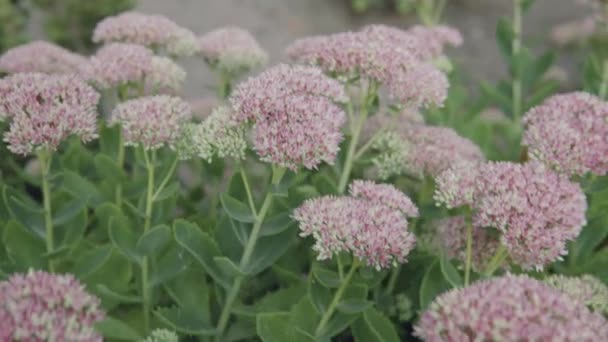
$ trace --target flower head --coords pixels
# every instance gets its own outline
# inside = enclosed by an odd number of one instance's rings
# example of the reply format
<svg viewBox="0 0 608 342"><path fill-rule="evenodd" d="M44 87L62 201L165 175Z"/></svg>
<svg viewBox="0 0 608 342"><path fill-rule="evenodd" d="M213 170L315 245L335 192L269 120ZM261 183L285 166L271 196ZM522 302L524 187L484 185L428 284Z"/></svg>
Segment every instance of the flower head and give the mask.
<svg viewBox="0 0 608 342"><path fill-rule="evenodd" d="M608 171L608 103L590 94L581 92L563 94L552 96L542 104L531 109L524 118L525 130L523 140L523 144L527 146L531 158L545 163L559 171L568 174L584 175L589 172L599 175L605 175Z"/></svg>
<svg viewBox="0 0 608 342"><path fill-rule="evenodd" d="M93 42L100 43L121 42L142 45L147 47L164 49L167 53L177 56L190 56L197 52L198 46L195 35L190 31L178 25L166 17L161 15L148 15L131 11L108 17L99 22L96 27L93 34Z"/></svg>
<svg viewBox="0 0 608 342"><path fill-rule="evenodd" d="M452 27L441 25L437 25L435 26L415 26L407 30L406 32L417 40L418 44L417 43L418 50L423 59L428 60L436 58L442 55L446 46L457 47L461 46L463 43L463 38L460 32L456 29Z"/></svg>
<svg viewBox="0 0 608 342"><path fill-rule="evenodd" d="M414 246L415 238L413 234L407 230L408 224L406 216L412 213L417 213L417 209L404 194L400 194L391 185L381 186L366 182L359 182L351 185L351 196L334 197L328 196L308 200L294 211L293 218L299 222L302 237L312 235L315 240L314 250L319 253L318 260L331 258L335 254L343 251L351 253L368 265L377 269L386 268L396 264L405 262L407 256ZM376 199L389 199L388 205Z"/></svg>
<svg viewBox="0 0 608 342"><path fill-rule="evenodd" d="M14 274L7 280L0 283L0 341L102 341L102 337L94 330L94 324L104 318L99 299L86 292L84 286L70 274L60 275L31 270L26 274Z"/></svg>
<svg viewBox="0 0 608 342"><path fill-rule="evenodd" d="M439 220L435 224L436 239L441 250L445 252L448 257L456 259L465 263L466 257L466 246L467 238L465 216L455 216ZM494 232L491 228L472 226L472 268L479 271L483 271L496 252L500 243L498 233Z"/></svg>
<svg viewBox="0 0 608 342"><path fill-rule="evenodd" d="M143 82L145 76L151 72L153 67L153 55L152 51L140 45L121 43L112 43L102 47L95 55L91 57L89 62L83 66L82 71L86 78L94 84L97 88L104 89L112 88L131 83Z"/></svg>
<svg viewBox="0 0 608 342"><path fill-rule="evenodd" d="M164 144L172 148L177 141L183 126L191 117L191 110L189 105L184 101L179 98L163 95L144 97L124 102L118 105L112 113L111 120L112 124L120 123L126 145L136 146L141 144L145 150L161 148Z"/></svg>
<svg viewBox="0 0 608 342"><path fill-rule="evenodd" d="M436 106L441 107L446 99L448 94L449 82L445 74L439 70L436 66L428 63L422 63L406 72L394 74L386 83L390 96L395 99L400 103L408 107L413 108Z"/></svg>
<svg viewBox="0 0 608 342"><path fill-rule="evenodd" d="M268 57L267 53L263 50L253 36L247 31L241 28L232 26L214 30L204 35L199 39L200 47L200 53L210 66L231 74L239 74L263 65L267 63Z"/></svg>
<svg viewBox="0 0 608 342"><path fill-rule="evenodd" d="M316 168L321 162L334 163L342 138L341 127L345 121L345 115L342 109L333 102L346 99L343 87L340 83L325 76L319 69L311 67L279 65L268 70L255 78L251 78L237 87L230 99L235 111L233 118L237 123L252 122L252 135L253 147L262 160L294 170L301 166L311 169Z"/></svg>
<svg viewBox="0 0 608 342"><path fill-rule="evenodd" d="M0 80L0 94L4 95L0 102L0 110L4 116L12 119L9 129L4 136L4 141L8 143L8 149L15 154L27 155L38 148L47 148L54 151L61 142L71 135L77 135L83 142L87 142L97 137L97 104L100 96L94 89L75 76L35 74L24 73L12 75Z"/></svg>
<svg viewBox="0 0 608 342"><path fill-rule="evenodd" d="M387 179L394 175L400 175L404 173L410 147L404 139L396 132L389 130L382 130L374 137L370 148L378 153L371 160L376 169L378 178L383 179Z"/></svg>
<svg viewBox="0 0 608 342"><path fill-rule="evenodd" d="M197 156L209 162L216 156L220 158L230 157L236 159L244 159L247 146L247 142L245 138L245 129L244 125L235 123L232 119L232 110L228 107L223 106L215 108L210 115L203 121L197 124L186 124L176 148L181 159L188 159Z"/></svg>
<svg viewBox="0 0 608 342"><path fill-rule="evenodd" d="M151 333L149 337L148 337L144 340L141 342L178 342L179 340L178 335L173 332L166 329L156 329L151 332Z"/></svg>
<svg viewBox="0 0 608 342"><path fill-rule="evenodd" d="M166 93L173 94L178 92L181 88L186 78L186 72L170 58L153 56L151 60L151 68L145 77L145 86L148 93Z"/></svg>
<svg viewBox="0 0 608 342"><path fill-rule="evenodd" d="M438 203L443 203L450 207L469 205L473 211L473 225L483 227L495 227L501 234L501 243L504 244L512 260L527 269L532 268L541 269L545 265L559 259L567 253L566 242L576 238L586 222L585 213L587 206L585 196L578 184L572 182L565 176L556 173L536 162L517 164L506 162L494 162L474 165L463 165L447 170L438 177L435 198Z"/></svg>
<svg viewBox="0 0 608 342"><path fill-rule="evenodd" d="M588 274L578 277L570 277L562 275L553 275L548 277L543 280L546 284L557 289L566 294L576 301L587 306L592 310L601 314L608 315L608 288L600 279Z"/></svg>
<svg viewBox="0 0 608 342"><path fill-rule="evenodd" d="M0 71L13 74L16 73L34 73L57 74L68 74L77 73L80 67L87 62L86 58L80 55L71 52L55 44L43 41L33 41L10 49L0 56Z"/></svg>
<svg viewBox="0 0 608 342"><path fill-rule="evenodd" d="M415 329L415 335L427 341L596 341L608 340L608 322L600 314L594 313L559 291L527 276L506 276L499 278L479 281L466 288L452 290L437 297L423 314Z"/></svg>

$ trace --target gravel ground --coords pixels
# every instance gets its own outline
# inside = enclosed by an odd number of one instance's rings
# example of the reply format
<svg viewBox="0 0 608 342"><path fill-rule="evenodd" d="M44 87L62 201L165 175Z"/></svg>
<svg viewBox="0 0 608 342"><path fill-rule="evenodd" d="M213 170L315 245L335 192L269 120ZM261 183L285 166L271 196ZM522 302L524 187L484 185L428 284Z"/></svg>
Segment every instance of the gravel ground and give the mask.
<svg viewBox="0 0 608 342"><path fill-rule="evenodd" d="M386 11L374 11L361 15L354 15L350 10L345 0L182 0L175 1L159 0L140 0L138 9L144 12L164 14L198 34L226 25L237 25L250 30L270 53L272 62L284 61L283 48L294 39L310 35L323 34L355 29L369 23L384 23L397 26L406 27L414 23L416 19L396 15ZM472 80L486 79L494 81L504 74L504 68L494 41L495 26L501 16L510 14L511 0L450 0L445 19L447 23L460 29L465 38L464 46L449 53L456 63L462 66ZM543 42L547 42L547 35L553 26L559 23L581 17L584 13L570 0L538 0L526 18L524 31L529 41L542 46ZM183 95L189 98L197 98L209 93L214 80L205 67L202 61L193 58L183 62L188 72L188 82ZM561 64L572 69L573 61L566 59L559 60Z"/></svg>

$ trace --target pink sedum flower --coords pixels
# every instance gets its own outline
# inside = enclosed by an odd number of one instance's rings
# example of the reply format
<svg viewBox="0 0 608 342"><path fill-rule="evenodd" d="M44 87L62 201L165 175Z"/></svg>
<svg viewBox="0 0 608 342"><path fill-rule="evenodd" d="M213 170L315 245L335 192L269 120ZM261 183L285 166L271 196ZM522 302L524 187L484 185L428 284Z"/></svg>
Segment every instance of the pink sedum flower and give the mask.
<svg viewBox="0 0 608 342"><path fill-rule="evenodd" d="M386 85L391 97L410 108L424 108L434 106L441 107L447 98L448 94L449 82L445 74L432 64L425 63L419 65L411 70L400 74L398 73L392 76L388 81Z"/></svg>
<svg viewBox="0 0 608 342"><path fill-rule="evenodd" d="M152 51L140 45L121 43L112 43L102 47L97 52L83 68L82 71L86 78L99 89L108 89L130 84L143 82L145 76L153 70L153 55Z"/></svg>
<svg viewBox="0 0 608 342"><path fill-rule="evenodd" d="M418 209L409 197L392 185L388 184L378 184L372 181L356 180L351 183L349 191L352 197L365 199L374 202L378 202L400 211L408 217L418 217L419 215Z"/></svg>
<svg viewBox="0 0 608 342"><path fill-rule="evenodd" d="M4 117L11 118L9 130L4 134L4 141L8 143L8 149L15 154L27 155L39 148L45 148L51 150L56 150L60 143L71 135L76 135L85 143L97 137L97 104L99 100L99 94L91 87L75 76L34 74L25 73L13 75L0 80L0 92L4 97L0 102L0 110L4 112Z"/></svg>
<svg viewBox="0 0 608 342"><path fill-rule="evenodd" d="M543 279L543 282L550 286L555 288L566 294L576 301L588 307L593 311L606 315L608 315L608 287L599 279L592 275L586 274L576 277L570 277L559 274L555 274Z"/></svg>
<svg viewBox="0 0 608 342"><path fill-rule="evenodd" d="M518 164L506 162L483 163L483 164L463 166L447 170L438 177L435 198L438 203L442 203L449 207L468 205L473 209L473 225L483 227L495 227L501 234L501 242L506 248L512 260L526 269L541 269L546 265L557 260L567 253L566 242L576 238L586 223L585 214L587 206L585 196L578 184L572 182L565 176L556 173L537 162Z"/></svg>
<svg viewBox="0 0 608 342"><path fill-rule="evenodd" d="M173 56L190 56L198 51L198 46L196 37L192 32L178 25L166 17L161 15L148 15L137 12L131 11L108 17L99 22L96 27L93 34L93 41L97 43L105 43L118 42L136 44L156 49L161 49Z"/></svg>
<svg viewBox="0 0 608 342"><path fill-rule="evenodd" d="M319 253L318 260L330 259L336 253L347 252L358 258L371 267L378 269L387 268L406 261L406 257L415 246L415 236L407 230L408 224L406 216L400 207L407 203L407 210L417 214L417 210L408 198L390 185L380 186L365 182L358 182L351 185L351 196L345 196L339 197L327 196L308 200L295 210L293 215L294 219L298 221L302 236L313 236L315 242L313 249ZM379 198L387 198L392 200L391 204L400 206L399 208L387 205L377 200Z"/></svg>
<svg viewBox="0 0 608 342"><path fill-rule="evenodd" d="M33 41L10 49L0 56L0 71L11 74L18 73L34 73L57 74L68 74L77 73L80 67L87 62L86 58L54 44L43 41Z"/></svg>
<svg viewBox="0 0 608 342"><path fill-rule="evenodd" d="M437 297L423 314L415 328L415 335L428 342L451 341L455 342L468 341L608 341L608 323L604 317L591 311L561 292L527 276L510 276L479 281L466 288L452 290Z"/></svg>
<svg viewBox="0 0 608 342"><path fill-rule="evenodd" d="M171 94L175 94L179 92L186 79L186 73L183 68L178 65L171 59L167 57L160 57L154 56L151 60L151 70L146 74L144 83L145 83L146 92L153 94L158 93Z"/></svg>
<svg viewBox="0 0 608 342"><path fill-rule="evenodd" d="M26 274L14 274L7 280L0 283L0 341L81 341L85 342L102 341L102 336L94 329L94 324L102 320L105 315L101 308L99 299L87 293L83 285L70 274L60 275L31 270Z"/></svg>
<svg viewBox="0 0 608 342"><path fill-rule="evenodd" d="M608 103L593 95L582 92L575 92L552 96L542 104L531 109L525 116L523 121L526 127L523 138L523 144L527 146L531 158L545 163L559 171L568 174L583 175L589 172L598 175L605 175L608 171Z"/></svg>
<svg viewBox="0 0 608 342"><path fill-rule="evenodd" d="M121 103L113 110L110 122L113 124L120 124L121 126L126 145L133 146L141 145L146 150L158 149L166 145L173 148L179 137L183 125L191 119L191 109L188 103L178 98L165 95L158 95L139 98Z"/></svg>
<svg viewBox="0 0 608 342"><path fill-rule="evenodd" d="M247 31L239 27L230 26L211 31L199 38L201 56L213 67L230 74L236 74L243 72L262 66L268 62L268 55L260 46L253 36Z"/></svg>
<svg viewBox="0 0 608 342"><path fill-rule="evenodd" d="M318 68L310 67L280 65L267 70L260 75L240 84L233 93L230 100L235 110L234 119L236 123L252 122L252 136L253 147L262 160L296 171L301 166L313 170L322 162L333 164L337 155L342 137L341 128L345 121L344 111L334 102L345 100L346 96L340 83L325 76Z"/></svg>
<svg viewBox="0 0 608 342"><path fill-rule="evenodd" d="M431 27L417 25L405 31L410 35L413 36L418 42L419 53L421 54L422 58L428 60L436 58L442 55L446 46L459 47L463 44L463 38L460 32L455 28L443 25L429 26Z"/></svg>

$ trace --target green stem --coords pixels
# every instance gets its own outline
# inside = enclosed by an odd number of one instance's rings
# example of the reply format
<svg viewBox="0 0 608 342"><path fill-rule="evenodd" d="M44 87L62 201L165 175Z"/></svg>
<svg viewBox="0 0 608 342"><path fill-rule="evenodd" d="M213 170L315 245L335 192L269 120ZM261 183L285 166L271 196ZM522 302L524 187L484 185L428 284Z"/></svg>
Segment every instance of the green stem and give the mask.
<svg viewBox="0 0 608 342"><path fill-rule="evenodd" d="M265 218L272 204L273 198L273 193L269 189L266 194L261 208L256 217L251 233L249 237L239 264L239 268L243 269L247 267L255 247ZM229 291L218 322L216 330L216 341L222 341L222 336L226 328L231 312L232 307L240 291L244 278L243 276L237 276L234 281ZM278 185L285 173L285 169L279 168L273 168L272 185Z"/></svg>
<svg viewBox="0 0 608 342"><path fill-rule="evenodd" d="M466 232L467 236L466 245L465 270L464 283L465 287L469 285L470 281L470 277L472 260L472 230L473 230L471 214L469 210L466 215L465 219L466 223Z"/></svg>
<svg viewBox="0 0 608 342"><path fill-rule="evenodd" d="M219 73L219 81L217 90L219 99L225 99L230 95L229 92L231 82L231 78L229 74L225 72L221 71Z"/></svg>
<svg viewBox="0 0 608 342"><path fill-rule="evenodd" d="M603 63L603 67L602 80L600 85L599 92L598 94L601 99L605 99L608 94L608 59L605 59Z"/></svg>
<svg viewBox="0 0 608 342"><path fill-rule="evenodd" d="M144 235L151 227L152 212L154 199L154 184L156 155L153 150L151 159L148 155L148 151L143 150L148 176L145 210L144 229ZM142 259L141 267L142 295L142 307L144 318L144 329L146 333L149 331L150 323L151 299L151 294L148 282L148 259L145 255Z"/></svg>
<svg viewBox="0 0 608 342"><path fill-rule="evenodd" d="M245 189L249 205L252 212L256 217L257 215L257 209L256 209L252 194L251 189L245 170L241 164L240 167L240 172L241 176Z"/></svg>
<svg viewBox="0 0 608 342"><path fill-rule="evenodd" d="M516 124L519 125L522 112L522 94L521 71L520 62L521 41L523 26L523 5L522 0L514 0L513 32L512 51L512 56L515 61L513 69L512 94L512 101L513 118Z"/></svg>
<svg viewBox="0 0 608 342"><path fill-rule="evenodd" d="M52 219L51 195L49 178L50 168L52 158L50 152L45 149L38 152L38 158L41 164L42 182L43 203L44 213L46 249L49 255L53 253L54 249L54 229ZM54 262L49 258L49 271L54 272Z"/></svg>
<svg viewBox="0 0 608 342"><path fill-rule="evenodd" d="M120 169L124 169L125 155L125 151L124 140L122 130L122 128L119 128L118 135L118 147L117 160L117 164ZM115 201L118 208L122 208L122 184L118 183L116 187L115 196Z"/></svg>
<svg viewBox="0 0 608 342"><path fill-rule="evenodd" d="M445 8L447 4L447 0L438 0L436 6L435 4L434 23L432 24L436 25L439 24Z"/></svg>
<svg viewBox="0 0 608 342"><path fill-rule="evenodd" d="M322 317L315 331L315 336L319 338L323 330L333 314L338 304L341 299L346 288L350 282L355 272L359 265L357 260L354 259L350 269L344 280L341 285L338 289L333 298L327 310Z"/></svg>
<svg viewBox="0 0 608 342"><path fill-rule="evenodd" d="M341 260L340 255L337 255L336 259L337 261L338 271L339 277L341 281L344 279L344 267Z"/></svg>
<svg viewBox="0 0 608 342"><path fill-rule="evenodd" d="M507 257L508 253L504 245L500 244L495 254L490 261L487 266L484 272L484 276L488 277L492 276L495 272L503 263Z"/></svg>
<svg viewBox="0 0 608 342"><path fill-rule="evenodd" d="M152 202L154 202L160 194L172 177L175 170L178 164L179 160L179 159L176 155L175 157L170 167L170 168L165 177L162 181L159 186L154 193L152 197Z"/></svg>
<svg viewBox="0 0 608 342"><path fill-rule="evenodd" d="M392 269L390 278L389 279L385 292L387 293L385 294L390 294L393 292L400 274L402 266L398 264L398 266Z"/></svg>

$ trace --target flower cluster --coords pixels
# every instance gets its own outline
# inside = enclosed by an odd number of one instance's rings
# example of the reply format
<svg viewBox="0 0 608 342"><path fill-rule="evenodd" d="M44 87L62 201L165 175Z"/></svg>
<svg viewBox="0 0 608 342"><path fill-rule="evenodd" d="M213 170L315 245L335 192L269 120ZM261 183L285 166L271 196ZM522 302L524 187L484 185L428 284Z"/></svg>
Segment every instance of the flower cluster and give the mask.
<svg viewBox="0 0 608 342"><path fill-rule="evenodd" d="M184 126L183 131L176 147L176 149L181 159L189 159L196 156L210 162L214 156L221 158L230 157L236 159L244 159L247 146L247 142L245 138L245 129L244 125L235 123L232 119L232 110L228 107L222 106L213 110L211 114L203 121L197 124L188 124Z"/></svg>
<svg viewBox="0 0 608 342"><path fill-rule="evenodd" d="M94 330L94 324L104 318L104 314L100 306L100 301L85 291L84 286L75 278L71 275L60 275L31 270L26 274L14 274L7 280L0 283L0 341L102 341L102 337Z"/></svg>
<svg viewBox="0 0 608 342"><path fill-rule="evenodd" d="M173 147L180 135L183 126L191 117L191 109L189 105L180 98L163 95L149 96L127 101L118 105L112 113L110 121L113 124L121 124L123 134L125 141L125 145L134 146L141 145L145 150L157 149L165 145Z"/></svg>
<svg viewBox="0 0 608 342"><path fill-rule="evenodd" d="M171 55L178 56L190 56L196 53L199 49L196 37L192 32L178 25L166 17L161 15L148 15L136 12L125 12L115 16L108 17L97 24L93 34L93 42L100 43L121 42L141 45L156 49L162 49Z"/></svg>
<svg viewBox="0 0 608 342"><path fill-rule="evenodd" d="M97 137L97 104L99 100L99 94L91 87L75 76L67 75L50 75L31 73L14 74L0 80L0 93L2 97L0 101L0 117L11 118L9 131L4 134L4 141L8 143L8 149L15 154L27 155L38 148L46 148L54 151L61 142L71 135L77 135L84 143Z"/></svg>
<svg viewBox="0 0 608 342"><path fill-rule="evenodd" d="M247 31L241 28L232 26L214 30L206 34L199 38L201 56L205 59L210 66L228 74L235 75L263 65L267 63L268 57L267 53L263 50L253 36Z"/></svg>
<svg viewBox="0 0 608 342"><path fill-rule="evenodd" d="M435 224L436 236L435 241L441 250L445 252L448 257L464 262L466 261L466 244L467 240L466 223L464 216L455 216L439 220ZM498 234L490 229L476 226L472 226L472 268L477 271L481 271L485 269L492 257L496 252L500 242Z"/></svg>
<svg viewBox="0 0 608 342"><path fill-rule="evenodd" d="M608 103L593 95L581 92L554 95L538 106L531 109L523 119L526 126L522 142L527 146L531 158L546 163L560 172L571 174L583 175L589 172L598 175L605 175L608 171Z"/></svg>
<svg viewBox="0 0 608 342"><path fill-rule="evenodd" d="M466 288L453 290L437 297L423 314L415 329L415 334L426 341L599 341L608 340L608 323L604 317L597 313L592 312L563 293L527 276L506 276L499 278L479 281Z"/></svg>
<svg viewBox="0 0 608 342"><path fill-rule="evenodd" d="M81 56L49 42L41 41L34 41L29 43L18 46L7 51L0 57L0 71L11 74L16 73L35 73L58 74L68 74L77 73L80 67L87 62L85 57Z"/></svg>
<svg viewBox="0 0 608 342"><path fill-rule="evenodd" d="M608 316L608 287L599 279L591 275L584 275L580 277L571 277L560 275L553 275L544 279L544 282L548 285L557 289L565 293L573 299L582 304L587 306L594 311Z"/></svg>
<svg viewBox="0 0 608 342"><path fill-rule="evenodd" d="M324 36L311 37L298 40L288 47L286 53L291 59L303 63L318 65L327 72L344 76L348 78L358 76L386 86L392 97L408 107L414 107L434 105L441 106L447 95L448 82L444 74L430 63L431 52L436 53L437 47L449 42L458 43L455 39L446 35L443 29L438 29L435 34L426 34L436 38L430 39L420 32L422 28L417 29L415 33L381 25L371 25L357 32L347 32Z"/></svg>
<svg viewBox="0 0 608 342"><path fill-rule="evenodd" d="M154 56L151 60L151 68L145 77L145 87L148 93L166 93L173 94L178 92L181 88L186 78L186 72L170 58Z"/></svg>
<svg viewBox="0 0 608 342"><path fill-rule="evenodd" d="M345 121L344 111L333 101L345 101L346 97L343 87L340 83L324 75L321 70L314 67L297 66L293 67L282 64L269 69L258 76L241 83L235 90L230 99L235 111L234 118L236 123L253 122L252 133L253 147L262 160L294 170L301 166L311 169L316 168L321 162L334 163L342 138L341 127Z"/></svg>
<svg viewBox="0 0 608 342"><path fill-rule="evenodd" d="M166 329L156 329L154 330L153 330L149 337L140 342L178 342L179 340L178 335L173 332Z"/></svg>
<svg viewBox="0 0 608 342"><path fill-rule="evenodd" d="M153 67L152 61L153 57L152 51L140 45L121 43L112 43L102 47L95 55L91 57L88 63L83 66L82 71L86 79L100 89L108 89L132 83L142 82L145 76L150 73Z"/></svg>
<svg viewBox="0 0 608 342"><path fill-rule="evenodd" d="M467 204L473 211L473 225L481 227L495 227L501 234L501 242L510 254L511 259L526 269L533 268L541 269L545 265L559 259L567 253L566 242L577 237L586 221L585 214L587 206L585 196L579 185L570 181L567 177L554 172L538 162L519 164L505 162L493 162L477 164L461 164L447 170L438 177L435 198L437 202L451 208Z"/></svg>
<svg viewBox="0 0 608 342"><path fill-rule="evenodd" d="M314 250L319 253L318 260L331 258L335 254L343 251L351 253L368 265L377 269L387 268L396 264L405 262L407 256L415 244L415 236L407 230L408 224L406 216L417 216L418 211L409 198L391 185L378 184L364 181L356 181L351 184L350 196L339 197L327 196L308 200L294 211L293 218L299 222L302 237L312 235L315 240Z"/></svg>
<svg viewBox="0 0 608 342"><path fill-rule="evenodd" d="M397 132L390 130L384 130L377 133L378 135L374 137L371 146L372 150L379 152L373 157L371 161L374 165L377 171L378 178L383 179L387 179L394 175L401 175L408 165L407 161L408 159L410 146L407 143Z"/></svg>

